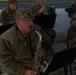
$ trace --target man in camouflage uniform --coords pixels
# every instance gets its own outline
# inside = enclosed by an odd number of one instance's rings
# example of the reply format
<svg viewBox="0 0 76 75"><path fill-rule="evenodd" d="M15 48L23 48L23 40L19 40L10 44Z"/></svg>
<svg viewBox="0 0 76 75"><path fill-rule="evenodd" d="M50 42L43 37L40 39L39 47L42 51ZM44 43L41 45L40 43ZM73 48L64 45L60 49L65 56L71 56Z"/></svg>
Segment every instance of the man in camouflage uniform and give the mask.
<svg viewBox="0 0 76 75"><path fill-rule="evenodd" d="M47 35L38 25L34 24L33 23L33 17L26 11L28 10L22 9L18 9L16 15L16 24L8 30L1 35L0 38L0 60L2 68L2 69L7 70L5 71L12 75L36 75L36 73L33 69L32 71L32 66L35 65L34 57L36 56L35 53L36 50L38 49L39 52L37 57L38 57L41 59L37 59L35 60L40 60L42 59L40 58L44 58L44 60L47 60L46 57L50 57L50 60L53 55L52 50L52 44L49 37ZM41 46L38 46L41 48L37 48L37 45L39 41L40 38L41 40L40 35L42 35L42 40L39 42L41 42ZM57 72L54 74L54 73L50 75L62 75L60 73L56 74ZM39 66L38 63L37 65ZM39 33L36 33L37 32Z"/></svg>
<svg viewBox="0 0 76 75"><path fill-rule="evenodd" d="M68 41L71 46L76 45L76 19L75 22L74 20L68 29L67 32L67 36L66 37Z"/></svg>
<svg viewBox="0 0 76 75"><path fill-rule="evenodd" d="M3 9L1 13L1 19L2 25L4 25L11 24L15 22L15 17L17 6L16 8L17 4L17 0L8 0L8 6L7 6L4 8Z"/></svg>
<svg viewBox="0 0 76 75"><path fill-rule="evenodd" d="M0 15L0 24L1 22L1 13Z"/></svg>
<svg viewBox="0 0 76 75"><path fill-rule="evenodd" d="M71 24L69 28L67 29L66 34L66 38L70 47L75 46L76 46L76 20L74 20ZM76 75L76 61L74 61L74 65L73 69L74 75Z"/></svg>
<svg viewBox="0 0 76 75"><path fill-rule="evenodd" d="M67 15L71 18L71 22L69 23L72 23L75 19L76 21L76 0L73 0L73 1L70 6L69 8L65 8L65 11L69 14Z"/></svg>
<svg viewBox="0 0 76 75"><path fill-rule="evenodd" d="M65 10L69 15L70 19L71 17L71 23L70 21L71 24L67 30L66 33L66 38L69 44L69 46L73 46L76 45L76 0L73 0L73 1L70 6L70 7L65 9ZM75 65L73 69L74 75L76 75L76 62L75 60L74 65Z"/></svg>
<svg viewBox="0 0 76 75"><path fill-rule="evenodd" d="M43 4L43 0L36 0L36 2L30 7L31 13L31 14L35 16L35 15L46 14L53 14L50 8L47 6ZM56 33L56 31L52 28L46 28L48 29L44 29L44 30L50 38L52 42L53 45L55 39Z"/></svg>

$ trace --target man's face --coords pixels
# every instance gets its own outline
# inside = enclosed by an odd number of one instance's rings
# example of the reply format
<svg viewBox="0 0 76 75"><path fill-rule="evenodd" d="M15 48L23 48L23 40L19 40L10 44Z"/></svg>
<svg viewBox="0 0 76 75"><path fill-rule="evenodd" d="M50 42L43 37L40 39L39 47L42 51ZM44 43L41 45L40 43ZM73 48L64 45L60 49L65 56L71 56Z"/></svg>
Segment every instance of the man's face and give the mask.
<svg viewBox="0 0 76 75"><path fill-rule="evenodd" d="M31 30L31 26L33 25L33 21L32 20L28 21L20 20L16 20L16 23L20 31L25 34L30 32Z"/></svg>
<svg viewBox="0 0 76 75"><path fill-rule="evenodd" d="M14 11L16 8L17 4L15 3L14 3L10 4L11 11L12 9Z"/></svg>

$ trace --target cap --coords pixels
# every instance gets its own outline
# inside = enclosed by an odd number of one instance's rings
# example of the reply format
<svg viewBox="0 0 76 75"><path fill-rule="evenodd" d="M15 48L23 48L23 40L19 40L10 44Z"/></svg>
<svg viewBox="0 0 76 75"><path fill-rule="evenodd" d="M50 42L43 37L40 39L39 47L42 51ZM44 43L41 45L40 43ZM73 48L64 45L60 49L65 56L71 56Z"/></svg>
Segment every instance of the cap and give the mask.
<svg viewBox="0 0 76 75"><path fill-rule="evenodd" d="M69 8L65 8L65 11L68 13L74 13L75 11L75 9L71 8L70 6Z"/></svg>
<svg viewBox="0 0 76 75"><path fill-rule="evenodd" d="M17 0L8 0L8 3L9 5L13 3L17 3Z"/></svg>
<svg viewBox="0 0 76 75"><path fill-rule="evenodd" d="M33 20L34 18L27 9L21 8L22 9L18 9L16 13L16 19L19 18L17 19L21 19L25 21Z"/></svg>
<svg viewBox="0 0 76 75"><path fill-rule="evenodd" d="M75 8L76 10L76 0L73 0L72 4L71 2L71 7Z"/></svg>

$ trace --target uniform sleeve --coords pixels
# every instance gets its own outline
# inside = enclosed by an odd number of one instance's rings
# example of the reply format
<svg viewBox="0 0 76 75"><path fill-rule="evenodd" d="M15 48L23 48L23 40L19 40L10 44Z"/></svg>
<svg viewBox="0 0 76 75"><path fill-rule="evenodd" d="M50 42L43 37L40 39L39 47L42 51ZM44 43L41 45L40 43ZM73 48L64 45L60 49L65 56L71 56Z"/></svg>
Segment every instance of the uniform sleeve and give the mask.
<svg viewBox="0 0 76 75"><path fill-rule="evenodd" d="M49 9L51 8L45 5L49 14L53 14L52 9Z"/></svg>
<svg viewBox="0 0 76 75"><path fill-rule="evenodd" d="M74 21L70 26L67 31L67 36L66 37L68 41L72 44L76 42L75 37L76 39L76 21Z"/></svg>
<svg viewBox="0 0 76 75"><path fill-rule="evenodd" d="M49 62L51 59L55 54L55 52L53 50L52 43L50 39L46 33L41 29L43 39L42 37L42 46L45 50L46 51L44 59L45 61Z"/></svg>
<svg viewBox="0 0 76 75"><path fill-rule="evenodd" d="M13 48L13 46L10 42L3 40L5 39L0 39L0 58L1 66L9 73L13 73L19 75L23 75L25 69L26 68L22 66L19 62L15 60L14 56L15 56Z"/></svg>
<svg viewBox="0 0 76 75"><path fill-rule="evenodd" d="M3 10L1 13L1 17L2 23L3 25L8 23L9 19L8 16L9 18L9 13L8 12Z"/></svg>
<svg viewBox="0 0 76 75"><path fill-rule="evenodd" d="M38 10L33 6L30 7L30 12L33 16L37 15L41 15L39 13L39 10Z"/></svg>
<svg viewBox="0 0 76 75"><path fill-rule="evenodd" d="M6 11L2 11L1 14L2 20L7 20L8 18L9 13Z"/></svg>
<svg viewBox="0 0 76 75"><path fill-rule="evenodd" d="M54 55L52 44L52 43L49 37L45 32L45 31L41 29L42 37L42 46L46 51L47 55L50 55L48 54L53 55Z"/></svg>
<svg viewBox="0 0 76 75"><path fill-rule="evenodd" d="M0 22L2 22L1 15L0 13Z"/></svg>

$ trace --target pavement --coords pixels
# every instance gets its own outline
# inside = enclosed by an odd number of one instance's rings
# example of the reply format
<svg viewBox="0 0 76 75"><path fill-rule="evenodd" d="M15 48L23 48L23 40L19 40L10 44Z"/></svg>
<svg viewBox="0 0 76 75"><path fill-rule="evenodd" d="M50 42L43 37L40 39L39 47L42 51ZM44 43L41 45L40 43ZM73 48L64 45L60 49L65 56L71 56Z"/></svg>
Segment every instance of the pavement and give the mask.
<svg viewBox="0 0 76 75"><path fill-rule="evenodd" d="M62 50L64 47L65 49L66 43L66 36L65 35L67 30L70 25L70 18L68 16L67 12L65 12L65 8L56 8L56 12L57 16L56 18L55 25L54 29L56 30L56 36L54 46L54 51L58 52ZM57 46L56 47L56 45L57 45Z"/></svg>
<svg viewBox="0 0 76 75"><path fill-rule="evenodd" d="M56 30L56 36L55 41L53 45L54 52L59 52L63 50L65 48L66 44L66 38L65 34L67 30L70 25L70 18L69 18L67 13L66 13L64 8L56 8L56 12L57 16L56 18L55 25L54 29ZM70 71L68 69L68 75L70 75ZM63 71L65 71L63 69L62 67L62 71ZM65 73L63 72L63 75L65 75ZM1 8L0 11L1 13ZM6 75L5 73L4 75Z"/></svg>

